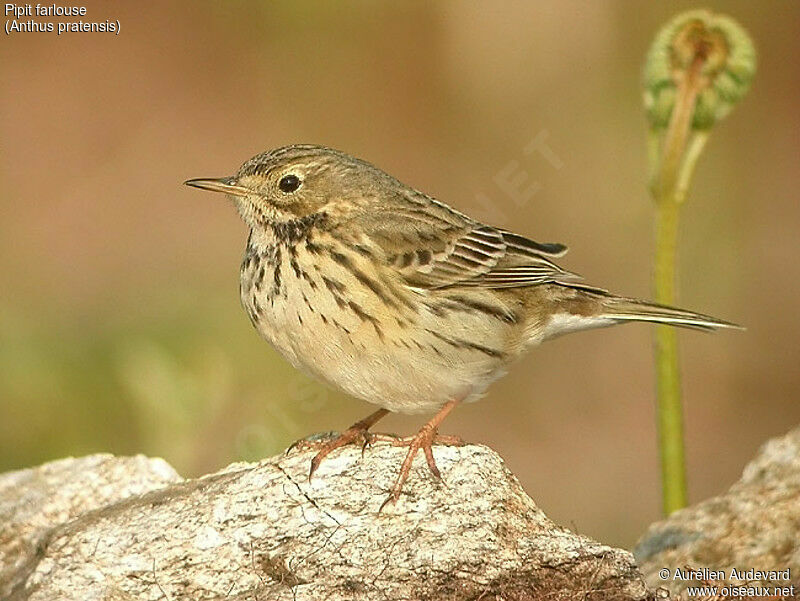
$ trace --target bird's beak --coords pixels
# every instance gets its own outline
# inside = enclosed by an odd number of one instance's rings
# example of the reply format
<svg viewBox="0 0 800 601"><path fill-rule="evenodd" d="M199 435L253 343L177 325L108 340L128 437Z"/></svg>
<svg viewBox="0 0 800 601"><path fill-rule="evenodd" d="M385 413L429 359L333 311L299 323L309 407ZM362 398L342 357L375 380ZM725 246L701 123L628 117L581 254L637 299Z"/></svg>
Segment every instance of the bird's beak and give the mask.
<svg viewBox="0 0 800 601"><path fill-rule="evenodd" d="M219 192L235 196L244 197L253 192L248 189L234 184L235 179L229 176L224 178L203 178L191 179L184 182L185 185L215 192Z"/></svg>

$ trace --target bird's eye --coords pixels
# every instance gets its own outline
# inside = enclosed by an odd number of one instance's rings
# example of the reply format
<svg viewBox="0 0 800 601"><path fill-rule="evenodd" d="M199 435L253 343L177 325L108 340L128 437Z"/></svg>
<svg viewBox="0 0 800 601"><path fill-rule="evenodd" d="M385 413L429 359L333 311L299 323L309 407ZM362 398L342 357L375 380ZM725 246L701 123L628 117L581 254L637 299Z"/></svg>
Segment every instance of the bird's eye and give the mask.
<svg viewBox="0 0 800 601"><path fill-rule="evenodd" d="M290 174L281 178L279 182L279 187L282 192L287 193L291 193L297 190L300 186L301 182L299 178L296 175Z"/></svg>

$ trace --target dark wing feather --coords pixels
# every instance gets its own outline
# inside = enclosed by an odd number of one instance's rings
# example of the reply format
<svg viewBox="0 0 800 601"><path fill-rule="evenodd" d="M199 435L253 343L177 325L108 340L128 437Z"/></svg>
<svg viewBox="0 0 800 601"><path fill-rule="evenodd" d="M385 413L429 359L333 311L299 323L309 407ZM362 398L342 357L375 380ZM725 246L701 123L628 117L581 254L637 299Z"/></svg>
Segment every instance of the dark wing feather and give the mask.
<svg viewBox="0 0 800 601"><path fill-rule="evenodd" d="M552 257L560 257L566 254L568 247L559 243L539 243L505 230L500 230L507 245L511 251L520 254L527 254L533 256L546 255Z"/></svg>
<svg viewBox="0 0 800 601"><path fill-rule="evenodd" d="M384 207L359 218L357 224L351 223L350 227L356 227L370 240L382 249L388 263L402 275L410 285L425 288L443 288L451 286L468 286L494 288L521 287L549 282L573 279L578 276L562 269L547 257L560 257L567 252L567 246L555 243L538 243L508 231L481 224L435 200L416 192L406 194L402 202L390 207Z"/></svg>

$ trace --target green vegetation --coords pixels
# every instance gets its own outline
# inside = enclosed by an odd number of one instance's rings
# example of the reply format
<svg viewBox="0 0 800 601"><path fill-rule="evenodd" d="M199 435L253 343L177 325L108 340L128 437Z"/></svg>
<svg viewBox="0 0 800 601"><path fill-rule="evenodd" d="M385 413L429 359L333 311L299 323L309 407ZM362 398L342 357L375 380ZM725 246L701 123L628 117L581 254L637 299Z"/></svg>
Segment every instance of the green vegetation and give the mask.
<svg viewBox="0 0 800 601"><path fill-rule="evenodd" d="M747 91L755 71L755 50L746 32L730 18L703 11L691 11L677 16L659 31L648 53L644 74L644 100L650 126L649 143L650 191L656 203L656 242L654 276L655 300L666 305L676 305L675 288L678 228L680 208L686 197L696 163L705 146L712 126L726 116ZM687 505L687 497L683 417L676 331L668 326L658 326L656 333L656 354L658 421L663 493L663 510L667 514Z"/></svg>

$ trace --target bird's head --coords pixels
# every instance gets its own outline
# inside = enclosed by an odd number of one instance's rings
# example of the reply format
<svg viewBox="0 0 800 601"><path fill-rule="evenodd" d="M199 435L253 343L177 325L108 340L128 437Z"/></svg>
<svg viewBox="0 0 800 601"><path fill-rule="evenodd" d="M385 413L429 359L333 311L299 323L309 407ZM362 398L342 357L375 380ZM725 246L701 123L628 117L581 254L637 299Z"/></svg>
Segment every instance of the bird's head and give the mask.
<svg viewBox="0 0 800 601"><path fill-rule="evenodd" d="M235 201L241 217L252 228L265 227L270 224L286 222L323 212L329 218L344 218L350 212L362 210L370 205L388 185L392 186L398 182L370 164L333 149L311 145L291 145L262 153L246 161L233 176L220 178L203 178L187 180L184 184L202 189L225 193Z"/></svg>

